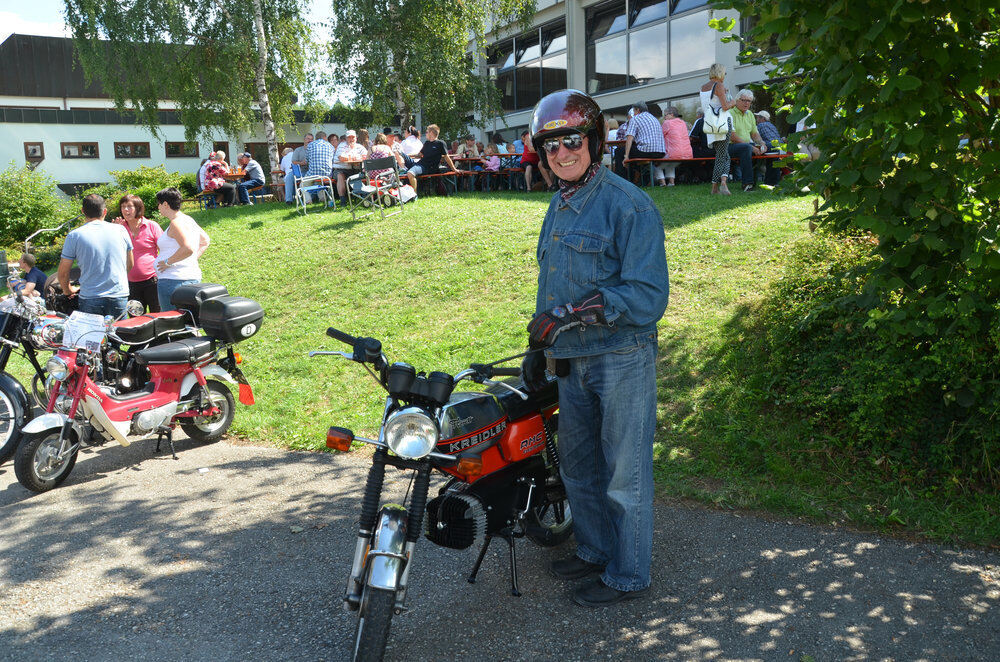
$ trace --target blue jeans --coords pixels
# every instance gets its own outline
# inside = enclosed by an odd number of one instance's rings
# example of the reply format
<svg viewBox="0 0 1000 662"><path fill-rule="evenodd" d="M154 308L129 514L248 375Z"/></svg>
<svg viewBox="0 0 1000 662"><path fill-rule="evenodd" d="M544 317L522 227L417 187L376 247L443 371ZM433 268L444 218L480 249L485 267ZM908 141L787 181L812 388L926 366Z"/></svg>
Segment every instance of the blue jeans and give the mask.
<svg viewBox="0 0 1000 662"><path fill-rule="evenodd" d="M657 351L656 332L651 332L636 345L598 355L569 359L570 375L559 378L559 437L560 469L573 516L578 558L607 566L601 578L606 585L621 591L642 590L650 585L653 527L653 490L652 453L656 419L657 392L655 362Z"/></svg>
<svg viewBox="0 0 1000 662"><path fill-rule="evenodd" d="M157 283L157 292L160 305L162 311L172 311L177 309L171 303L170 299L174 291L180 286L197 282L196 280L186 280L166 279L160 278Z"/></svg>
<svg viewBox="0 0 1000 662"><path fill-rule="evenodd" d="M738 169L734 171L734 175L739 175L744 186L754 184L754 172L752 159L753 155L753 145L750 143L731 143L728 146L728 150L731 157L738 159Z"/></svg>
<svg viewBox="0 0 1000 662"><path fill-rule="evenodd" d="M118 317L125 313L128 300L128 296L122 297L104 297L86 298L80 297L78 300L78 307L81 312L97 314L107 316Z"/></svg>
<svg viewBox="0 0 1000 662"><path fill-rule="evenodd" d="M241 203L246 204L250 201L248 189L263 185L263 181L254 179L239 182L237 185L238 196Z"/></svg>

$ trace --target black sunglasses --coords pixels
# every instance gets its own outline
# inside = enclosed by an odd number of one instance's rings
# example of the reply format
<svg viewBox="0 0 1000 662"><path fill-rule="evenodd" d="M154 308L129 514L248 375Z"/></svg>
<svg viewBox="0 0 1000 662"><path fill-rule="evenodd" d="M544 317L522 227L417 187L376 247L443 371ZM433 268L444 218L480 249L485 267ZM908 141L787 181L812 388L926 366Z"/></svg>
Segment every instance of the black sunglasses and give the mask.
<svg viewBox="0 0 1000 662"><path fill-rule="evenodd" d="M541 145L548 155L553 155L558 152L560 145L564 146L571 151L579 151L583 146L584 135L576 133L545 139Z"/></svg>

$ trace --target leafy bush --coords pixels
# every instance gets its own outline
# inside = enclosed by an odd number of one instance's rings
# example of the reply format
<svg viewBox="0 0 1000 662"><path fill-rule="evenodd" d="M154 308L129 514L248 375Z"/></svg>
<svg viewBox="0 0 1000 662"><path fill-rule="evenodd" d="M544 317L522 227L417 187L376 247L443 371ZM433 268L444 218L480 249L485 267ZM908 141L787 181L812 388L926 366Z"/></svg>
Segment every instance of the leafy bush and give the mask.
<svg viewBox="0 0 1000 662"><path fill-rule="evenodd" d="M1000 456L1000 425L995 418L1000 393L1000 332L976 335L967 327L932 338L893 334L870 322L869 311L857 303L871 269L870 241L819 237L796 245L786 273L767 294L763 302L729 327L722 373L732 371L737 388L713 396L736 410L772 411L803 423L827 444L940 484L945 477L954 484L1000 486L1000 476L990 459ZM763 440L757 449L766 454Z"/></svg>
<svg viewBox="0 0 1000 662"><path fill-rule="evenodd" d="M838 237L855 237L850 261L837 251L821 252L799 266L827 273L824 288L838 282L835 293L825 293L817 281L789 281L805 288L779 290L761 312L759 332L773 356L775 398L806 411L814 409L817 423L835 430L837 443L859 443L874 451L999 482L994 468L1000 430L996 421L1000 376L997 372L1000 287L1000 124L995 120L1000 96L1000 7L984 0L957 0L947 3L880 2L819 4L806 0L721 0L716 6L735 9L757 22L740 36L743 61L766 66L775 83L767 87L788 104L790 122L808 117L815 129L790 141L807 140L820 149L821 158L796 170L790 185L823 192L825 201L815 222ZM716 18L716 27L732 29L733 22Z"/></svg>
<svg viewBox="0 0 1000 662"><path fill-rule="evenodd" d="M21 242L37 229L57 224L72 214L70 204L58 196L55 181L43 172L19 165L12 161L8 167L0 173L0 245L8 245Z"/></svg>
<svg viewBox="0 0 1000 662"><path fill-rule="evenodd" d="M146 186L154 186L159 190L163 188L172 187L180 188L184 175L178 172L167 172L163 164L152 167L142 166L134 170L126 170L110 171L110 174L114 177L119 189L132 192L136 189Z"/></svg>
<svg viewBox="0 0 1000 662"><path fill-rule="evenodd" d="M197 178L197 173L187 173L182 175L178 187L184 197L193 197L198 193Z"/></svg>

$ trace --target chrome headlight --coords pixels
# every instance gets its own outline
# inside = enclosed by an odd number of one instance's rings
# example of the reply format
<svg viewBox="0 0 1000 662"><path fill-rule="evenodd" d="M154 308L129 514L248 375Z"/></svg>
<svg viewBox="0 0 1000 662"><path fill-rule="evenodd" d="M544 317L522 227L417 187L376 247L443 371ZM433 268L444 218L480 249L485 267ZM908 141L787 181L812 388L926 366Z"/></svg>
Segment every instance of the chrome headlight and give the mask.
<svg viewBox="0 0 1000 662"><path fill-rule="evenodd" d="M45 371L57 381L64 381L68 375L69 369L67 364L61 357L54 356L49 358L45 365Z"/></svg>
<svg viewBox="0 0 1000 662"><path fill-rule="evenodd" d="M403 458L412 459L418 459L427 455L432 451L439 439L439 431L436 423L420 408L411 406L398 410L389 416L384 427L384 438L390 450Z"/></svg>

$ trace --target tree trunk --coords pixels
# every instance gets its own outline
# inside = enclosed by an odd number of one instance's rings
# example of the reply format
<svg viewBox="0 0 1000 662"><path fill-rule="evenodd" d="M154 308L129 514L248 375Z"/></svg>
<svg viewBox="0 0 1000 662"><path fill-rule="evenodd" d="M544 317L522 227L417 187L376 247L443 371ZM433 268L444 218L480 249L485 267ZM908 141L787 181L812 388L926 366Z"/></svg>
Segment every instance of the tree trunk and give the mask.
<svg viewBox="0 0 1000 662"><path fill-rule="evenodd" d="M265 77L267 65L267 46L264 28L261 0L253 0L254 17L257 35L257 41L258 59L256 73L256 82L258 97L268 149L271 171L278 169L279 161L275 127L272 116L270 103L266 85Z"/></svg>

